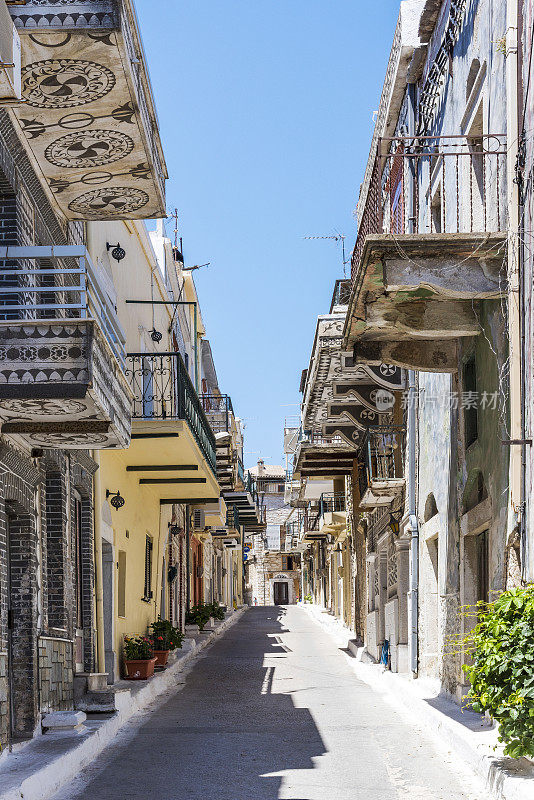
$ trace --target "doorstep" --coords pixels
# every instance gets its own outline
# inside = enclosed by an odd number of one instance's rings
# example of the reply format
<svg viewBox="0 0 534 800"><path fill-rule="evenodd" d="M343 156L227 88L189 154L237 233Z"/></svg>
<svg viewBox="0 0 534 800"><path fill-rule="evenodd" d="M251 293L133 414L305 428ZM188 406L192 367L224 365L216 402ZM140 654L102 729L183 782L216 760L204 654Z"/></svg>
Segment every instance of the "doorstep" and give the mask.
<svg viewBox="0 0 534 800"><path fill-rule="evenodd" d="M301 604L310 616L345 646L352 666L357 677L368 685L405 716L412 725L416 722L434 736L484 781L491 796L500 800L534 800L534 763L527 758L511 759L503 755L502 746L498 745L496 728L485 716L461 708L439 692L435 682L412 678L409 674L389 672L381 665L373 663L363 647L358 647L351 638L354 633L326 610L312 604Z"/></svg>
<svg viewBox="0 0 534 800"><path fill-rule="evenodd" d="M182 649L174 652L166 669L157 673L146 681L119 681L111 687L114 691L116 712L103 719L88 719L83 722L83 730L72 733L63 731L61 735L48 733L38 736L26 744L24 748L0 758L0 800L46 800L67 784L111 744L119 731L132 717L135 713L148 707L165 693L179 688L186 681L182 671L195 656L241 617L243 610L228 615L220 626L198 641L184 640Z"/></svg>

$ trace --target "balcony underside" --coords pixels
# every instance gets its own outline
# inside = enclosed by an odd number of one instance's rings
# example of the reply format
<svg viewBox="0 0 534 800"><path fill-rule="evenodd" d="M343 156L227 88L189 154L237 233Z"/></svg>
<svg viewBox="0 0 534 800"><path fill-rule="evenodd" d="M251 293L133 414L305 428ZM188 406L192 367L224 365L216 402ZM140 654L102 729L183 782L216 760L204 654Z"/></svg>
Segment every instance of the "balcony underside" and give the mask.
<svg viewBox="0 0 534 800"><path fill-rule="evenodd" d="M356 341L353 348L355 357L363 363L379 365L386 358L389 362L400 365L407 369L444 373L448 372L452 373L458 371L458 344L456 340L416 340L396 342L370 341Z"/></svg>
<svg viewBox="0 0 534 800"><path fill-rule="evenodd" d="M131 1L103 0L70 3L34 1L9 9L21 36L22 56L22 92L25 103L14 110L29 149L41 170L43 178L61 211L68 219L105 220L159 217L165 214L164 184L166 172L157 126L157 121Z"/></svg>
<svg viewBox="0 0 534 800"><path fill-rule="evenodd" d="M321 532L338 537L346 527L347 521L347 515L346 511L337 511L335 512L325 512L323 516L323 521L321 527Z"/></svg>
<svg viewBox="0 0 534 800"><path fill-rule="evenodd" d="M345 345L352 346L355 360L377 366L382 362L395 364L402 367L438 371L456 371L455 343L460 339L478 335L480 331L477 304L483 300L494 300L502 297L506 289L504 266L506 251L504 233L471 234L454 234L374 235L366 238L359 269L354 282L344 333Z"/></svg>
<svg viewBox="0 0 534 800"><path fill-rule="evenodd" d="M370 485L360 499L359 506L360 510L371 510L378 507L389 506L401 495L406 481L402 478L397 479L379 480L372 480Z"/></svg>
<svg viewBox="0 0 534 800"><path fill-rule="evenodd" d="M310 477L327 478L352 474L354 461L358 454L358 449L339 446L324 447L307 443L302 443L297 453L294 469L294 474L298 477Z"/></svg>
<svg viewBox="0 0 534 800"><path fill-rule="evenodd" d="M141 419L133 421L131 446L123 452L123 462L127 471L136 474L139 487L149 487L162 500L181 502L193 502L209 499L213 503L218 502L220 493L218 482L186 421L182 420L172 420Z"/></svg>
<svg viewBox="0 0 534 800"><path fill-rule="evenodd" d="M131 393L123 373L97 323L90 319L66 320L52 320L0 322L0 415L3 433L22 436L32 447L90 448L95 449L127 448L130 438Z"/></svg>

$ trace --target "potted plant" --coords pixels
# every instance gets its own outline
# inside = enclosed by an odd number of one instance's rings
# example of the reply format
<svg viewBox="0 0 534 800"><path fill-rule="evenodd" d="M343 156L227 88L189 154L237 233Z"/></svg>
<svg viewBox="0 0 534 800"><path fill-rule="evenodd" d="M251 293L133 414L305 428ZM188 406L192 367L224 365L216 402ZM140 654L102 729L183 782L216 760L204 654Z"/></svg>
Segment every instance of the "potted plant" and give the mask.
<svg viewBox="0 0 534 800"><path fill-rule="evenodd" d="M124 641L124 656L128 679L137 680L143 680L153 676L156 659L153 655L152 648L152 642L147 636L125 636Z"/></svg>
<svg viewBox="0 0 534 800"><path fill-rule="evenodd" d="M185 621L187 625L198 625L201 631L210 618L211 614L209 606L201 603L195 605L187 612Z"/></svg>
<svg viewBox="0 0 534 800"><path fill-rule="evenodd" d="M220 605L218 601L212 602L214 603L209 604L210 616L217 620L224 620L225 616L225 609Z"/></svg>
<svg viewBox="0 0 534 800"><path fill-rule="evenodd" d="M167 663L169 652L177 648L181 648L184 636L179 630L172 625L170 621L159 619L151 625L152 632L151 634L153 645L153 653L156 659L156 666L164 667Z"/></svg>

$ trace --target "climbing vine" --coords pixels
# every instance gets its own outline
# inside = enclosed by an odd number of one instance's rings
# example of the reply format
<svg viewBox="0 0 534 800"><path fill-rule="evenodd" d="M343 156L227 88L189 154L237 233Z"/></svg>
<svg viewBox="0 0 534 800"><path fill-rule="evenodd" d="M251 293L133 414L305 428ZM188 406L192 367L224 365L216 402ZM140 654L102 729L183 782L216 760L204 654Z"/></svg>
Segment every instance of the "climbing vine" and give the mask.
<svg viewBox="0 0 534 800"><path fill-rule="evenodd" d="M499 741L505 745L504 753L514 759L523 756L534 757L534 585L505 592L493 603L479 607L477 624L468 637L471 646L472 664L462 666L472 685L466 702L475 711L488 712L498 724Z"/></svg>

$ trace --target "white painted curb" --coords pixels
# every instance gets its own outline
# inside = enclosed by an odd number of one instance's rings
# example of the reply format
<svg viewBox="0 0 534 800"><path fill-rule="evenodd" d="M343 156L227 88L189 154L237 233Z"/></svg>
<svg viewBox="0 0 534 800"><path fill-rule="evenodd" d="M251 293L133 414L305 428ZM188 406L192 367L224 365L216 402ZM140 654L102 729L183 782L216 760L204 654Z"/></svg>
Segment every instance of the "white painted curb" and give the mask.
<svg viewBox="0 0 534 800"><path fill-rule="evenodd" d="M116 713L109 719L102 722L98 728L81 735L69 734L69 739L74 745L66 752L54 753L54 744L59 740L48 734L37 737L25 747L0 762L0 800L46 800L66 785L96 758L112 741L123 726L138 712L146 708L163 694L177 688L181 682L176 680L187 664L218 636L235 624L248 607L242 607L220 623L198 643L194 640L184 640L184 648L174 663L135 692L124 690L116 693ZM15 786L13 780L18 768L27 775ZM10 782L10 786L3 789L1 785Z"/></svg>
<svg viewBox="0 0 534 800"><path fill-rule="evenodd" d="M344 641L345 645L356 657L348 659L358 677L402 713L413 724L415 720L451 751L483 780L492 797L502 800L534 800L534 764L526 758L513 759L502 756L502 747L497 745L497 731L489 725L476 733L430 704L429 699L437 699L444 709L450 709L451 715L458 715L459 709L457 705L429 691L421 693L418 682L384 670L378 665L361 663L361 650L356 654L348 642L352 634L349 629L324 610L309 604L301 604L307 613L331 635Z"/></svg>

